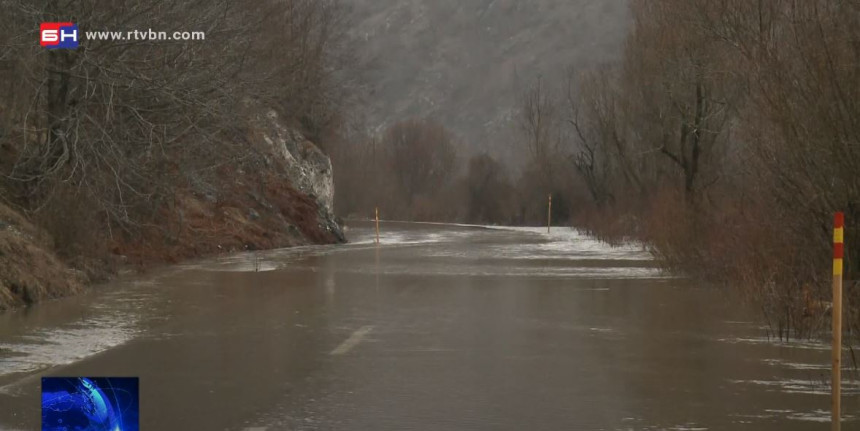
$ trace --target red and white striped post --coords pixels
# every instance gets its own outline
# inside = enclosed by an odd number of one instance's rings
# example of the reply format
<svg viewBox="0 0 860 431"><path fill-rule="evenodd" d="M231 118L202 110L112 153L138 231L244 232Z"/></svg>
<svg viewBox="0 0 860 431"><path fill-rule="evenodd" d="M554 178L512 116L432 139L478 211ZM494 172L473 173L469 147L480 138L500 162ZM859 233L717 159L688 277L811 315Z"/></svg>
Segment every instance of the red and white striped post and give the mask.
<svg viewBox="0 0 860 431"><path fill-rule="evenodd" d="M832 374L831 378L832 396L832 413L831 422L833 431L839 431L841 427L841 365L842 343L842 290L844 243L844 212L836 212L834 218L833 255L833 299L831 312L832 316Z"/></svg>

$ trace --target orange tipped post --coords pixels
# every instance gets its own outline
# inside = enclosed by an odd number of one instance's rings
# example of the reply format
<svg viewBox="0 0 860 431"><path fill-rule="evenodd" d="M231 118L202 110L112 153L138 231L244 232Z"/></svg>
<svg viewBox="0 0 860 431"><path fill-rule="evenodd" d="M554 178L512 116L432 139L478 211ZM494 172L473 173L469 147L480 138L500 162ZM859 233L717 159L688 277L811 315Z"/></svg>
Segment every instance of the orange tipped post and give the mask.
<svg viewBox="0 0 860 431"><path fill-rule="evenodd" d="M834 217L833 256L833 299L831 312L832 316L832 374L831 378L832 400L832 411L831 422L833 431L839 431L841 427L841 365L842 343L842 290L844 243L844 213L838 211Z"/></svg>
<svg viewBox="0 0 860 431"><path fill-rule="evenodd" d="M376 231L376 244L379 244L380 240L379 239L379 214L378 207L376 207L375 210Z"/></svg>

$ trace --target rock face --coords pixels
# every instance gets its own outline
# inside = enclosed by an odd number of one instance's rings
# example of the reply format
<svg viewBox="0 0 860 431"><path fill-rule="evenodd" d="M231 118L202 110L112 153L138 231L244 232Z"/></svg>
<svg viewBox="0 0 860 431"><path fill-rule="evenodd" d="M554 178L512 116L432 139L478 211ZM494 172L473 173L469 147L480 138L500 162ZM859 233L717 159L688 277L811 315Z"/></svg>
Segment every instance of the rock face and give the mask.
<svg viewBox="0 0 860 431"><path fill-rule="evenodd" d="M263 133L263 138L270 147L274 154L280 155L288 164L288 174L294 186L299 190L318 200L321 205L329 212L333 214L334 189L332 165L330 159L315 145L304 137L301 133L283 126L279 121L277 112L270 110L266 115L268 126Z"/></svg>
<svg viewBox="0 0 860 431"><path fill-rule="evenodd" d="M331 160L315 145L304 137L301 133L282 124L276 111L270 110L266 113L261 132L264 141L274 157L279 157L285 164L286 173L293 187L316 201L319 205L319 215L321 227L332 234L340 241L345 241L344 233L334 217L334 180Z"/></svg>

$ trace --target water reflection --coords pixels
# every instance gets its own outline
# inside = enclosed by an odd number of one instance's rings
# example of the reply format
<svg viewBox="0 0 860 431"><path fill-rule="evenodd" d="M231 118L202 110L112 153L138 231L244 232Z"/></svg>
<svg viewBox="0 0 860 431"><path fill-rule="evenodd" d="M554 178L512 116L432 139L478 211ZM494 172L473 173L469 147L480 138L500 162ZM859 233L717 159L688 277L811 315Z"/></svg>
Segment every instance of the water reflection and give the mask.
<svg viewBox="0 0 860 431"><path fill-rule="evenodd" d="M710 429L799 430L819 428L829 405L826 382L829 353L825 345L810 343L776 344L768 340L752 314L718 291L660 273L638 244L612 248L562 228L549 235L533 230L384 223L379 247L369 226L353 226L351 244L337 247L311 247L244 254L194 262L119 281L92 294L0 316L0 425L23 429L38 427L38 375L134 375L141 376L143 429L352 429L356 430L443 429L497 430L542 429ZM856 381L848 381L843 402L849 421L857 415L860 392Z"/></svg>

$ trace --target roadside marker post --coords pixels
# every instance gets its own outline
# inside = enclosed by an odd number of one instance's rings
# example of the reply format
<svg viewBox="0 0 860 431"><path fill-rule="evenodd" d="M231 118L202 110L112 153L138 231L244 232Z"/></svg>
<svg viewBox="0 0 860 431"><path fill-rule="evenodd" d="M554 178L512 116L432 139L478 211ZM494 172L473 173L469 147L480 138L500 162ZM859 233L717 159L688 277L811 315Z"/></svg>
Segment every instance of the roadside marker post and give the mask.
<svg viewBox="0 0 860 431"><path fill-rule="evenodd" d="M831 417L832 431L840 431L841 427L841 365L842 343L842 289L844 246L844 212L836 212L834 218L833 255L833 299L831 311L832 317L832 373L831 377L832 407Z"/></svg>
<svg viewBox="0 0 860 431"><path fill-rule="evenodd" d="M551 192L548 196L548 205L547 226L547 231L548 235L550 233L551 221L551 213L552 201L552 197Z"/></svg>
<svg viewBox="0 0 860 431"><path fill-rule="evenodd" d="M378 207L376 207L375 210L376 233L376 242L377 246L380 242L379 237L379 214Z"/></svg>

